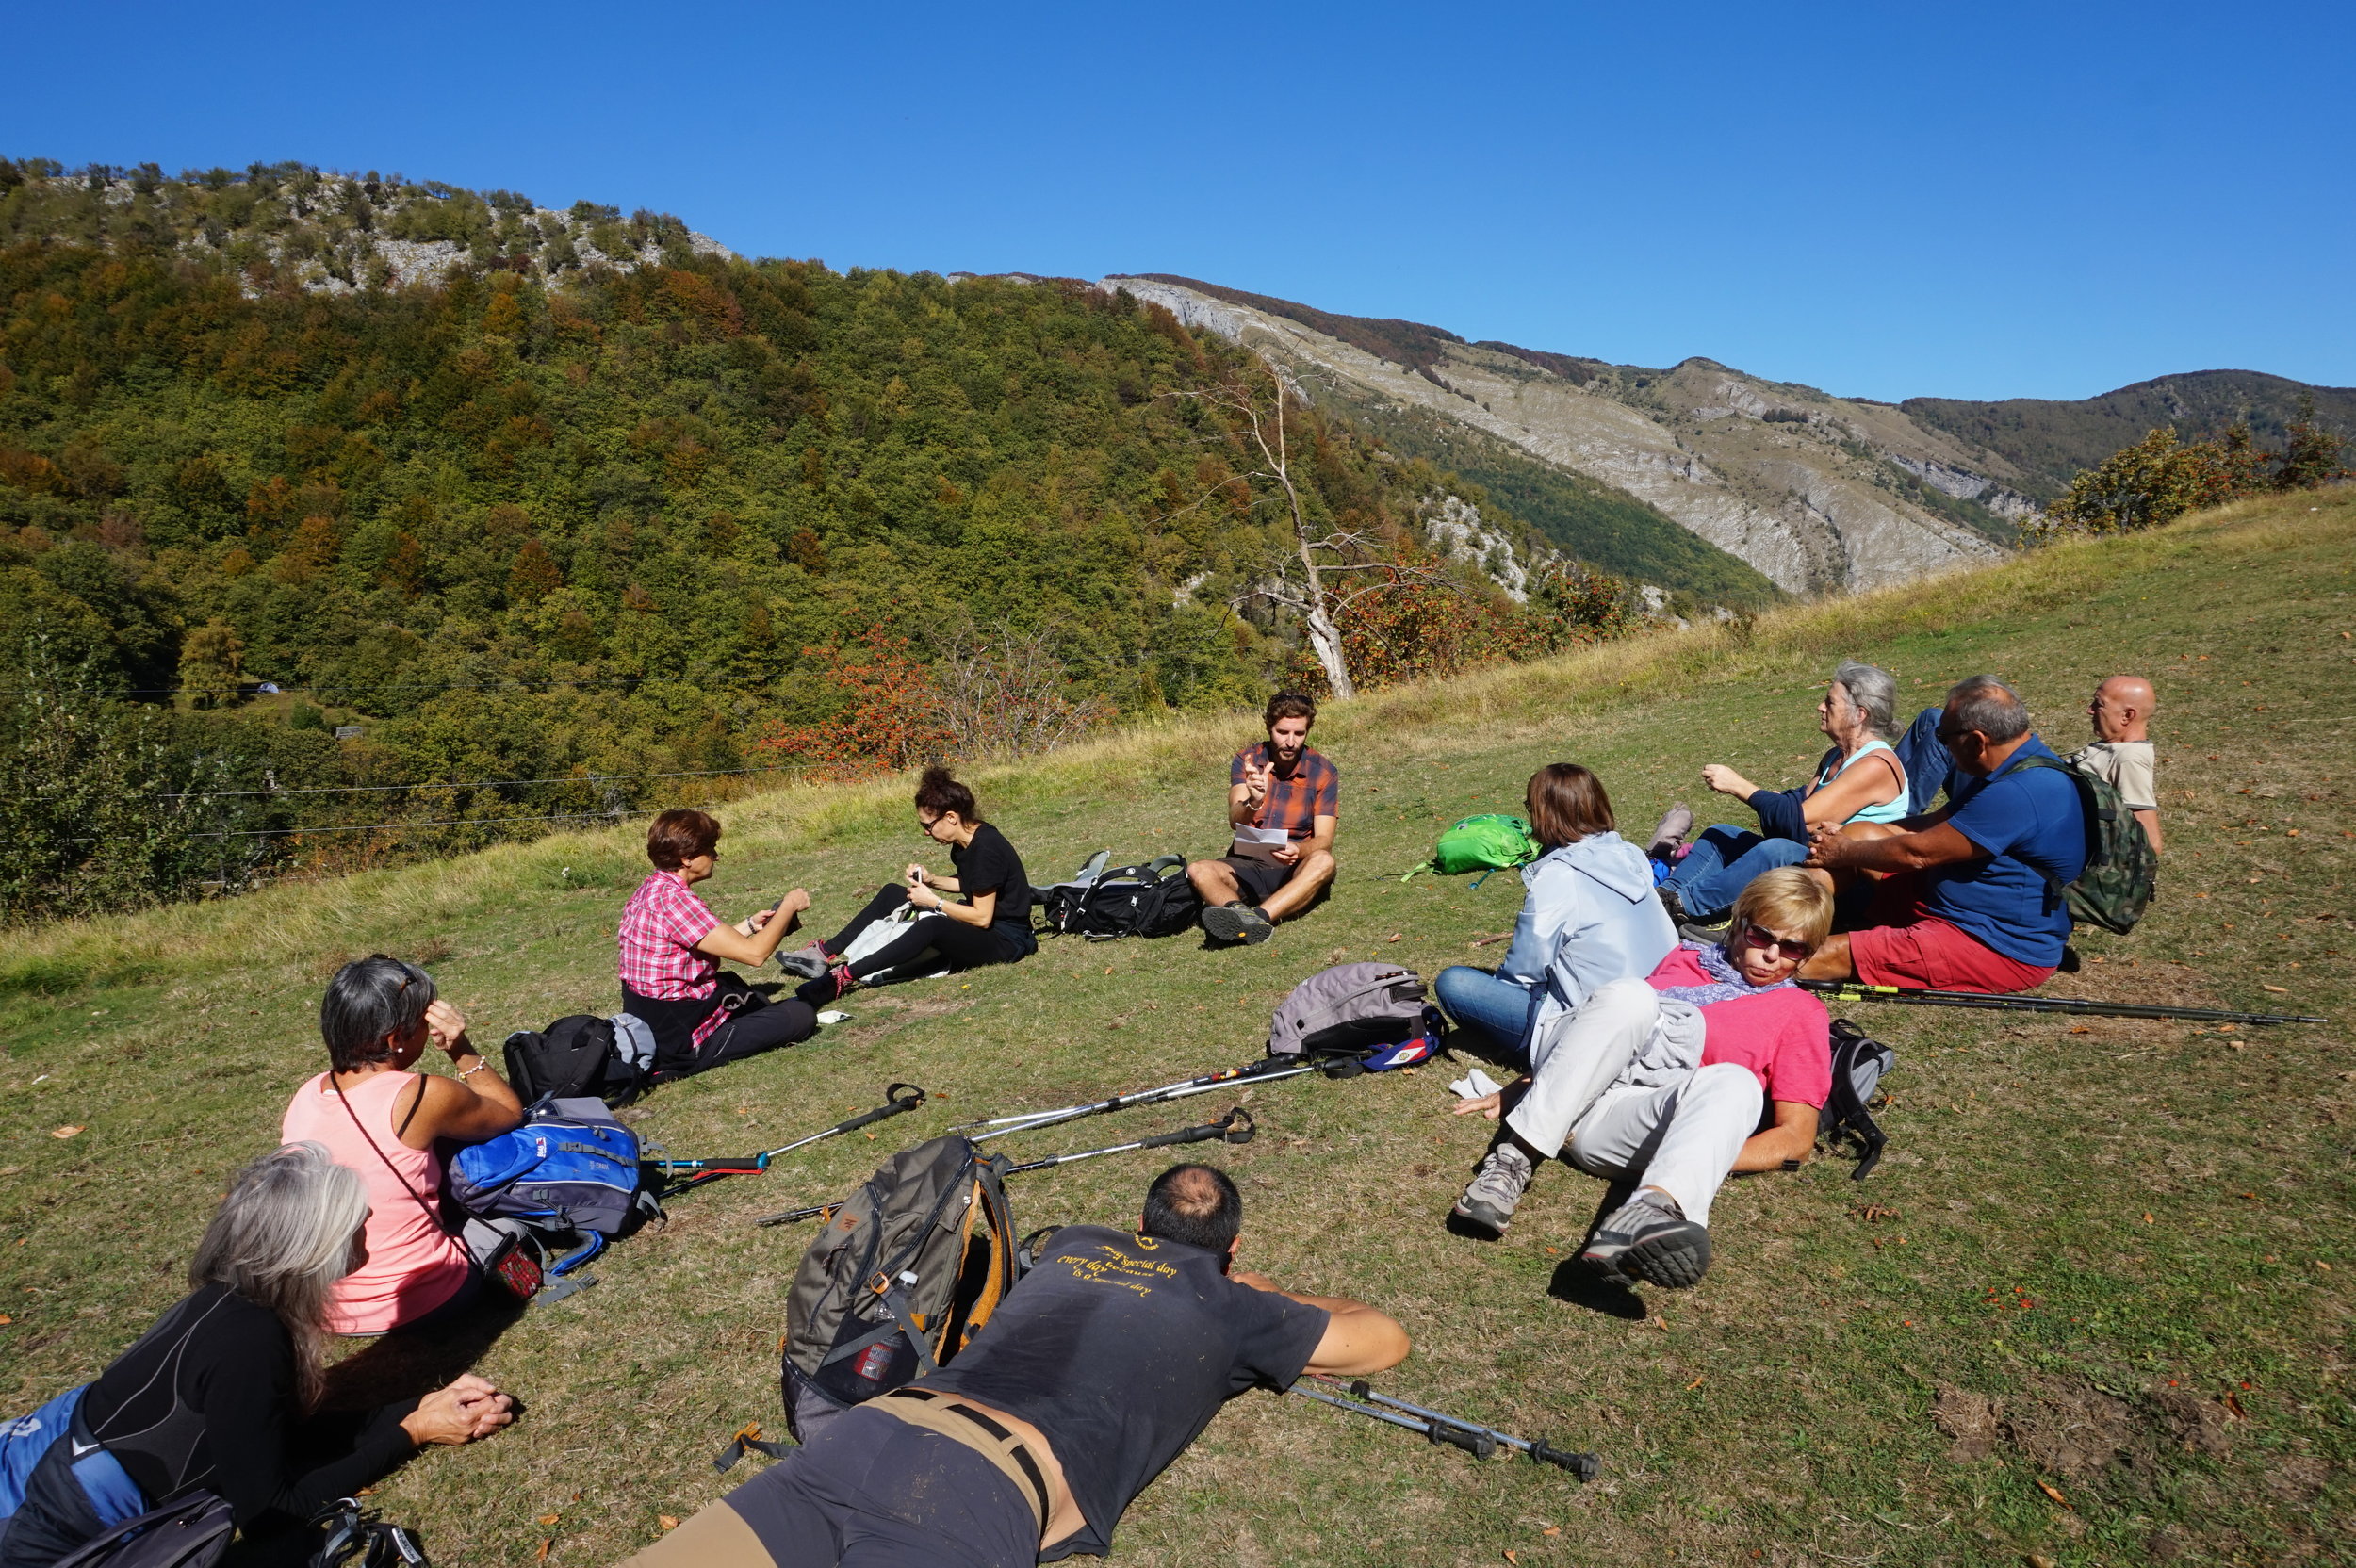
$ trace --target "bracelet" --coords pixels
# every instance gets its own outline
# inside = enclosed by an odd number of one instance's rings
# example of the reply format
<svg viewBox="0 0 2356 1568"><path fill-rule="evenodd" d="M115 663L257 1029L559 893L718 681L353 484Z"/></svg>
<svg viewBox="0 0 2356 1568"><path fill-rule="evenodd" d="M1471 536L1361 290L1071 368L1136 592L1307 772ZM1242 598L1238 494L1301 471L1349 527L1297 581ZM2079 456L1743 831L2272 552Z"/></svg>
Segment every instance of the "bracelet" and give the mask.
<svg viewBox="0 0 2356 1568"><path fill-rule="evenodd" d="M479 1055L473 1066L459 1070L455 1076L462 1082L476 1072L483 1070L489 1066L488 1060Z"/></svg>

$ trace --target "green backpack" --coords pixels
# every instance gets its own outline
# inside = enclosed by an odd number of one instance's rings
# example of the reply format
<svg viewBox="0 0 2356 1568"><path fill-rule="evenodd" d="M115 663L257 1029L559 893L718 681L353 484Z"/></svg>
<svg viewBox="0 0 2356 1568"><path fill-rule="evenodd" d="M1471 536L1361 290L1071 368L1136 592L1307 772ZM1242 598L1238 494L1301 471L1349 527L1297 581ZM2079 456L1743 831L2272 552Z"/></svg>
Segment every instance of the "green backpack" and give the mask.
<svg viewBox="0 0 2356 1568"><path fill-rule="evenodd" d="M1430 871L1444 875L1456 875L1479 870L1484 873L1523 865L1539 858L1544 848L1533 837L1529 824L1518 816L1485 814L1461 820L1440 835L1431 859L1410 870L1400 880L1404 881L1420 872Z"/></svg>
<svg viewBox="0 0 2356 1568"><path fill-rule="evenodd" d="M2119 935L2130 933L2155 894L2158 858L2142 827L2111 783L2057 760L2034 757L2021 760L2021 768L2047 768L2065 772L2077 786L2088 826L2088 856L2079 879L2056 890L2065 895L2072 923L2100 925Z"/></svg>

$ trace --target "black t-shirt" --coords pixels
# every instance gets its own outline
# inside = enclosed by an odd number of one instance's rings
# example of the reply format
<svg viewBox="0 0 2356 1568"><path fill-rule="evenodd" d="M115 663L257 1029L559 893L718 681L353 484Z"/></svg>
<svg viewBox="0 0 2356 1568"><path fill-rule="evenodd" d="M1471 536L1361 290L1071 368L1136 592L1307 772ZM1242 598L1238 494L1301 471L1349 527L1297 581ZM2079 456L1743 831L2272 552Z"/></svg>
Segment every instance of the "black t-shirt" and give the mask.
<svg viewBox="0 0 2356 1568"><path fill-rule="evenodd" d="M992 824L977 824L970 844L951 847L950 855L961 892L970 900L992 891L998 894L991 924L1012 926L1027 933L1030 925L1031 891L1022 861L1010 842Z"/></svg>
<svg viewBox="0 0 2356 1568"><path fill-rule="evenodd" d="M212 1283L178 1303L139 1341L99 1376L85 1394L81 1412L90 1429L156 1507L204 1488L228 1500L241 1527L272 1509L299 1520L384 1475L414 1448L399 1421L417 1406L414 1398L358 1418L356 1432L329 1417L298 1428L294 1349L288 1331L275 1313Z"/></svg>
<svg viewBox="0 0 2356 1568"><path fill-rule="evenodd" d="M1217 1254L1183 1244L1085 1224L1064 1228L1048 1241L1043 1259L1006 1298L978 1337L945 1370L921 1380L922 1386L959 1394L1029 1421L1049 1439L1087 1524L1046 1552L1041 1560L1108 1552L1113 1530L1127 1505L1203 1431L1225 1400L1255 1387L1287 1389L1305 1367L1330 1322L1327 1311L1238 1283L1223 1275Z"/></svg>

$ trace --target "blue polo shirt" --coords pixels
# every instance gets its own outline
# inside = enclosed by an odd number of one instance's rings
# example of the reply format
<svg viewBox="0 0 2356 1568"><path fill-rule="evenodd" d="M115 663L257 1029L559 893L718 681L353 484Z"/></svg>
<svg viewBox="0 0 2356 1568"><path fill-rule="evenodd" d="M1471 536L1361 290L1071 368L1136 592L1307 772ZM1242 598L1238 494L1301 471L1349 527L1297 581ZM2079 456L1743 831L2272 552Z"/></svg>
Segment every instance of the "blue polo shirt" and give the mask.
<svg viewBox="0 0 2356 1568"><path fill-rule="evenodd" d="M2078 789L2066 770L2019 767L2031 756L2059 760L2033 734L1998 771L1980 780L1959 774L1955 781L1955 808L1947 822L1989 857L1924 872L1925 911L1956 926L1995 952L2022 963L2049 968L2059 963L2071 926L2065 899L2052 884L2069 885L2084 872L2089 840Z"/></svg>

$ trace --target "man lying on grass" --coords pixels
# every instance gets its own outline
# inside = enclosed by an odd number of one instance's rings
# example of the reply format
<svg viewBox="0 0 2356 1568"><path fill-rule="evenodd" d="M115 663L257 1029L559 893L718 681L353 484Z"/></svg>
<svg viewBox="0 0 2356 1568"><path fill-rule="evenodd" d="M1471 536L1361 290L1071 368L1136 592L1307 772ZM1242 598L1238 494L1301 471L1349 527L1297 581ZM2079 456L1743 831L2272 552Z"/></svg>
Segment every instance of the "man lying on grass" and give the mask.
<svg viewBox="0 0 2356 1568"><path fill-rule="evenodd" d="M1228 816L1235 841L1225 858L1188 864L1187 874L1204 906L1200 920L1206 933L1218 942L1257 944L1271 936L1274 923L1303 911L1332 881L1336 868L1333 848L1337 822L1338 769L1306 742L1317 714L1314 700L1304 694L1287 691L1269 699L1263 716L1268 738L1240 751L1232 761Z"/></svg>
<svg viewBox="0 0 2356 1568"><path fill-rule="evenodd" d="M1688 939L1644 979L1612 981L1535 1041L1533 1072L1513 1088L1459 1104L1455 1112L1498 1118L1506 1097L1518 1095L1489 1152L1452 1212L1471 1226L1502 1234L1539 1164L1559 1153L1593 1175L1640 1184L1634 1195L1596 1229L1580 1260L1603 1271L1674 1288L1697 1283L1710 1264L1709 1216L1714 1194L1729 1173L1776 1170L1808 1157L1831 1081L1828 1018L1823 1004L1792 984L1796 969L1829 931L1834 899L1828 890L1801 869L1787 867L1762 873L1738 895L1725 945Z"/></svg>
<svg viewBox="0 0 2356 1568"><path fill-rule="evenodd" d="M1254 1387L1287 1388L1305 1372L1360 1376L1398 1364L1411 1347L1396 1320L1350 1299L1284 1293L1262 1275L1232 1271L1242 1211L1235 1184L1216 1168L1183 1164L1164 1173L1149 1190L1138 1233L1083 1224L1059 1230L979 1337L945 1369L830 1418L787 1458L629 1560L631 1568L806 1568L854 1562L864 1568L1021 1568L1078 1554L1106 1555L1115 1526L1130 1502L1202 1432L1225 1400Z"/></svg>
<svg viewBox="0 0 2356 1568"><path fill-rule="evenodd" d="M1801 969L1806 978L2002 993L2027 990L2050 978L2062 960L2071 923L2063 889L2083 873L2088 850L2087 825L2078 789L2062 761L2031 731L2030 714L2016 693L1990 675L1970 678L1950 690L1936 736L1955 766L1946 807L1893 825L1860 822L1814 827L1807 864L1861 906L1851 930L1824 941Z"/></svg>

